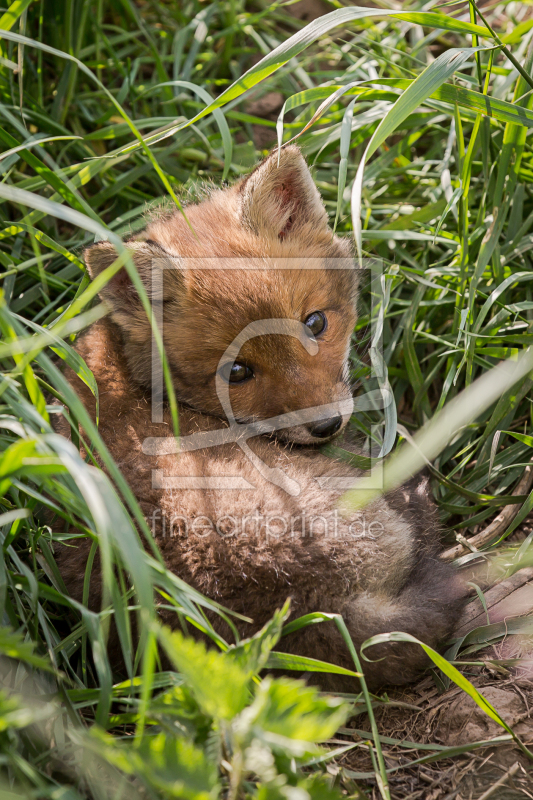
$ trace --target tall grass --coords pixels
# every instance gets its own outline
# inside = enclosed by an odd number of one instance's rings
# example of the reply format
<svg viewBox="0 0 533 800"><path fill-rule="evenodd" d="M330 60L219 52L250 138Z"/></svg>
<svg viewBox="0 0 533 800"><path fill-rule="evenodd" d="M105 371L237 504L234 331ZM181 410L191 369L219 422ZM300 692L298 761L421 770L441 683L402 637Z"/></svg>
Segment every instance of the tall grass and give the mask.
<svg viewBox="0 0 533 800"><path fill-rule="evenodd" d="M518 513L486 543L490 552L504 552L509 573L531 560L530 538L512 545L505 541L531 511L533 499L512 494L532 456L531 363L521 360L521 375L490 371L502 360L517 359L531 346L533 312L531 248L533 232L532 151L526 134L533 125L532 22L523 3L502 3L496 11L422 3L370 9L338 8L305 27L280 4L228 2L210 4L120 0L17 0L0 16L1 263L0 514L3 559L0 563L2 683L0 725L2 790L26 797L216 797L293 798L296 787L313 797L361 796L373 780L384 798L390 797L395 771L385 761L368 691L341 699L324 698L296 681L256 677L265 666L289 666L273 649L283 633L318 620L341 627L358 672L359 660L341 620L318 616L285 626L286 608L251 642L225 642L214 632L205 613L226 613L166 571L158 550L146 553L140 539L148 529L137 504L89 417L56 366L56 356L68 363L97 395L95 380L71 346L76 333L104 313L79 257L95 236L122 237L142 226L147 208L165 201L180 204L203 180L235 179L266 153L254 144L296 139L307 155L336 231L355 236L360 253L375 253L385 262L384 363L395 401L386 423L398 421L399 438L391 438L397 480L429 457L434 493L449 532L447 545L461 544L460 565L480 556L464 542L503 507L517 503ZM68 597L53 555L56 542L73 543L81 535L93 541L85 582L98 549L106 586L99 614ZM208 636L216 649L210 650L156 624L155 597ZM327 762L353 747L367 748L376 770L355 779L342 769L335 782L326 772ZM319 750L347 717L367 710L372 728L359 743ZM370 311L363 306L354 339L354 369L368 389L374 380L365 359ZM278 92L285 101L277 122L250 114L249 95ZM125 681L114 676L105 647L112 612L125 656ZM106 467L109 478L78 454L79 424ZM54 434L51 417L61 412L72 426L73 444ZM364 412L352 421L364 435L384 420L379 412ZM136 614L145 634L133 648L129 612ZM166 651L175 670L160 671L156 643ZM441 662L444 672L472 695L468 681ZM319 670L329 667L301 659L292 668ZM427 759L452 754L436 746ZM458 408L455 428L444 412ZM408 440L426 426L413 450ZM61 399L66 409L48 403L51 396ZM487 713L496 712L474 696ZM336 447L333 456L350 458Z"/></svg>

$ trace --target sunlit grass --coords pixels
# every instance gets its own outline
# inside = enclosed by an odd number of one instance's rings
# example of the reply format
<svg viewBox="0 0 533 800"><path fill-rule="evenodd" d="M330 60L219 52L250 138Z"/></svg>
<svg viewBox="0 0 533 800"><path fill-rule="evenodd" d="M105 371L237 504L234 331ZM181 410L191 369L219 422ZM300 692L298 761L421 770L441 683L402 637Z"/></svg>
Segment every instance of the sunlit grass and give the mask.
<svg viewBox="0 0 533 800"><path fill-rule="evenodd" d="M380 793L390 795L371 698L365 690L347 706L288 680L253 680L264 666L287 666L282 654L268 654L283 633L282 613L259 635L263 649L220 639L204 612L225 613L167 571L157 550L145 553L139 532L149 533L141 511L89 417L56 365L58 355L98 394L93 377L71 347L76 333L104 312L84 271L80 252L98 235L122 237L141 227L149 206L186 200L203 180L233 180L250 169L272 144L298 137L339 234L355 235L361 252L376 254L386 264L383 352L394 400L386 418L398 481L429 456L435 497L452 546L456 531L468 537L506 505L531 456L531 371L470 406L480 379L501 361L521 357L532 341L533 154L526 134L532 126L531 27L525 5L510 2L494 33L473 9L454 21L454 6L421 14L417 1L394 15L390 9L336 9L307 28L278 4L203 3L18 0L3 17L0 114L2 226L1 231L0 529L4 543L0 580L2 683L0 702L1 787L25 797L92 797L142 797L289 796L289 785L321 798L356 792L342 771L335 787L324 773L329 756L315 746L331 737L349 714L367 708L371 728L363 745L371 754ZM104 576L103 612L95 613L69 599L54 559L55 543L74 541L81 533L94 541L85 581L98 548ZM210 637L217 653L157 627L154 595ZM365 389L376 388L365 355L369 341L369 313L363 301L354 340L354 368ZM249 88L279 95L279 125L249 112ZM125 675L114 675L105 648L112 606L125 657ZM497 545L510 572L531 561L530 539ZM106 467L109 479L78 454L79 425ZM74 433L71 444L53 432L52 417L64 412ZM507 527L496 539L509 536L533 508L532 493ZM383 416L368 412L354 416L353 426L365 435ZM128 608L146 633L134 650ZM176 671L160 671L156 643L165 649ZM440 421L455 407L461 424L451 433ZM405 443L424 426L418 454ZM292 666L317 671L323 666L292 658ZM465 548L459 564L478 558ZM48 404L53 396L62 400L66 410ZM526 74L520 77L504 46Z"/></svg>

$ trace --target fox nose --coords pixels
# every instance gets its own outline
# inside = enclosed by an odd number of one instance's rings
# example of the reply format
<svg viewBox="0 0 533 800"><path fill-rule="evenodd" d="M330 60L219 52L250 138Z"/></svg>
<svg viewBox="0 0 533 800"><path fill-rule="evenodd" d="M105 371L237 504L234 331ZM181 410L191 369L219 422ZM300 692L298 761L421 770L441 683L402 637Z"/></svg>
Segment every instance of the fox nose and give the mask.
<svg viewBox="0 0 533 800"><path fill-rule="evenodd" d="M337 416L324 420L317 424L308 428L312 436L319 438L327 438L334 435L340 428L342 423L342 417L338 414Z"/></svg>

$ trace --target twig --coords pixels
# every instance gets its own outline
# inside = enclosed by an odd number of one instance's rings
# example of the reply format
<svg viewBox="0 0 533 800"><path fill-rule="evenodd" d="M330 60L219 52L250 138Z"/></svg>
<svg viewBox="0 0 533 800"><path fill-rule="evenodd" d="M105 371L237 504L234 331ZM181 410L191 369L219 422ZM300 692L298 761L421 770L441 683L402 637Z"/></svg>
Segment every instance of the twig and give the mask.
<svg viewBox="0 0 533 800"><path fill-rule="evenodd" d="M465 541L466 546L460 543L443 552L440 557L443 561L451 561L467 552L483 546L499 536L503 534L520 509L520 504L511 504L504 507L491 523L482 531ZM525 469L525 470L512 495L517 496L523 495L525 500L527 495L533 484L533 460Z"/></svg>
<svg viewBox="0 0 533 800"><path fill-rule="evenodd" d="M513 777L517 773L520 768L519 762L515 762L504 775L485 792L483 794L478 800L487 800L494 795L496 791L504 785L508 779Z"/></svg>

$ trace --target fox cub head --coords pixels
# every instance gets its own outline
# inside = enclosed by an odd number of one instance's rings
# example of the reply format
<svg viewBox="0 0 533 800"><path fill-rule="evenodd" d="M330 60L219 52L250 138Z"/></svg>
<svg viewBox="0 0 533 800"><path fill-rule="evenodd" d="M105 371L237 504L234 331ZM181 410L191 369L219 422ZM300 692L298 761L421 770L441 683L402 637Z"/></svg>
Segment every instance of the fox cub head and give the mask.
<svg viewBox="0 0 533 800"><path fill-rule="evenodd" d="M357 281L349 243L333 235L327 224L327 214L299 148L290 146L272 154L249 175L231 188L212 191L203 202L185 207L186 218L178 211L158 219L125 243L158 316L177 398L196 410L221 417L232 415L239 423L282 417L277 431L280 439L303 444L318 443L336 434L347 422L353 409L347 367L349 343L356 316ZM125 268L120 269L100 293L110 307L113 321L120 327L132 380L148 388L161 364L153 363L151 325ZM109 242L100 242L84 252L90 275L94 278L117 259L117 252Z"/></svg>

